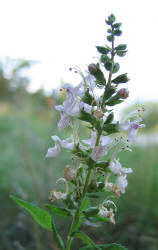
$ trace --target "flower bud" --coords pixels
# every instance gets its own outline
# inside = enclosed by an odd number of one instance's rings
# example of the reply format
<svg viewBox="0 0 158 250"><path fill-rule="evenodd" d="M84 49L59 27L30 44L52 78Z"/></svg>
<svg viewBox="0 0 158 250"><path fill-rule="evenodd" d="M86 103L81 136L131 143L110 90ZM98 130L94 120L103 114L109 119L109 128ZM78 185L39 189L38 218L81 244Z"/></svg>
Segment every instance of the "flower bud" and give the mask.
<svg viewBox="0 0 158 250"><path fill-rule="evenodd" d="M94 117L98 120L100 120L104 115L104 113L103 112L99 110L95 110L94 115Z"/></svg>
<svg viewBox="0 0 158 250"><path fill-rule="evenodd" d="M56 200L61 199L66 199L67 195L66 193L57 192L56 190L53 190L50 192L49 199L51 202L54 202L55 199L58 199Z"/></svg>
<svg viewBox="0 0 158 250"><path fill-rule="evenodd" d="M88 71L89 69L90 74L95 75L97 73L98 69L97 65L93 63L88 66Z"/></svg>
<svg viewBox="0 0 158 250"><path fill-rule="evenodd" d="M125 88L120 89L117 93L118 94L120 98L124 99L128 98L129 95L129 91Z"/></svg>
<svg viewBox="0 0 158 250"><path fill-rule="evenodd" d="M73 169L68 166L70 165L67 165L64 169L63 173L66 180L69 181L73 180L76 175L76 171Z"/></svg>

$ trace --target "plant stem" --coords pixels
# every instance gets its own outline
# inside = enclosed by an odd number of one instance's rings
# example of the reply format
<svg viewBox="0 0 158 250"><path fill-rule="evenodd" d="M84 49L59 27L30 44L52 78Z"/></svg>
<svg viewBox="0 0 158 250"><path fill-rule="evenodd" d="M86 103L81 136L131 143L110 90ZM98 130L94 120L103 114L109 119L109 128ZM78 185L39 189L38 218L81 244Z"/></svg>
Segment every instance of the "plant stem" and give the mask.
<svg viewBox="0 0 158 250"><path fill-rule="evenodd" d="M115 56L114 51L114 30L113 26L111 27L112 31L112 46L111 57L112 63L114 59L114 54ZM105 87L109 87L111 83L112 74L113 66L111 70L110 70L108 79L107 86Z"/></svg>
<svg viewBox="0 0 158 250"><path fill-rule="evenodd" d="M90 179L91 172L91 168L88 168L88 170L84 186L83 190L79 204L79 205L73 218L73 219L70 230L68 235L68 239L67 243L66 250L70 250L72 241L72 237L71 234L73 233L75 225L76 225L80 216L80 210L82 203L83 200L85 196L87 189L88 184ZM99 131L97 137L95 146L98 146L99 145L100 137L101 137L102 131Z"/></svg>

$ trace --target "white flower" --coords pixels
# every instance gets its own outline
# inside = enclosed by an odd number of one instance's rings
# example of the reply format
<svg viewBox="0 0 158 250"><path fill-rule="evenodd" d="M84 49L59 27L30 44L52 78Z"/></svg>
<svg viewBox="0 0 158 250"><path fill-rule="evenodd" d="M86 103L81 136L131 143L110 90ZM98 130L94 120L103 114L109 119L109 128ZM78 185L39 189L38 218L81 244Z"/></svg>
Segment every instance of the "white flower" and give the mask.
<svg viewBox="0 0 158 250"><path fill-rule="evenodd" d="M90 115L92 111L92 106L86 103L82 102L80 102L80 108L83 108L85 112L89 113Z"/></svg>
<svg viewBox="0 0 158 250"><path fill-rule="evenodd" d="M97 162L98 161L105 155L107 154L108 149L103 146L100 145L95 147L90 155L90 156L93 160Z"/></svg>
<svg viewBox="0 0 158 250"><path fill-rule="evenodd" d="M60 147L58 143L52 148L48 148L48 150L46 154L46 158L54 157L60 153Z"/></svg>
<svg viewBox="0 0 158 250"><path fill-rule="evenodd" d="M69 124L70 120L68 116L62 111L60 112L61 118L59 122L58 121L58 126L59 130L62 130L63 129Z"/></svg>
<svg viewBox="0 0 158 250"><path fill-rule="evenodd" d="M99 211L98 215L99 213L99 215L104 217L108 217L109 215L110 214L108 209L104 207L102 207Z"/></svg>
<svg viewBox="0 0 158 250"><path fill-rule="evenodd" d="M113 160L115 161L110 162L110 164L109 168L113 173L117 175L121 174L125 174L133 172L134 171L130 168L123 168L121 164L118 160Z"/></svg>
<svg viewBox="0 0 158 250"><path fill-rule="evenodd" d="M96 84L95 77L92 75L88 73L90 72L87 71L85 72L89 74L85 77L86 84L88 88L92 91L93 91L93 90L96 86ZM84 81L83 80L80 84L84 85Z"/></svg>
<svg viewBox="0 0 158 250"><path fill-rule="evenodd" d="M122 169L122 166L118 160L117 160L110 162L110 164L109 169L115 174L120 174Z"/></svg>
<svg viewBox="0 0 158 250"><path fill-rule="evenodd" d="M132 122L131 123L129 119L127 122L123 123L120 124L120 128L123 130L127 131L127 135L130 142L135 142L137 133L139 128L141 128L145 127L145 124L138 124L143 120L140 118L136 119L136 120Z"/></svg>
<svg viewBox="0 0 158 250"><path fill-rule="evenodd" d="M91 137L91 138L86 140L82 140L84 143L89 145L89 148L94 148L96 143L97 135L97 133L96 132L92 132ZM100 144L101 146L105 146L111 143L112 141L112 139L108 136L101 136L100 140Z"/></svg>
<svg viewBox="0 0 158 250"><path fill-rule="evenodd" d="M128 184L128 182L126 178L126 175L119 175L121 176L117 176L116 180L116 184L121 193L123 193L124 195L125 191L125 190Z"/></svg>
<svg viewBox="0 0 158 250"><path fill-rule="evenodd" d="M61 140L58 136L54 135L56 136L51 136L51 137L54 141L55 142L55 146L51 148L48 148L48 150L46 155L47 159L49 157L54 157L59 154L61 150L60 151L60 146L64 148L72 150L74 147L74 143L72 139L73 138L68 138L64 140Z"/></svg>
<svg viewBox="0 0 158 250"><path fill-rule="evenodd" d="M112 142L112 139L110 137L106 136L101 136L99 145L95 147L97 138L97 134L96 132L92 132L91 137L91 138L86 140L82 140L85 144L89 145L89 148L93 149L91 154L90 155L91 158L95 161L99 161L103 156L107 154L108 149L104 146L106 146Z"/></svg>

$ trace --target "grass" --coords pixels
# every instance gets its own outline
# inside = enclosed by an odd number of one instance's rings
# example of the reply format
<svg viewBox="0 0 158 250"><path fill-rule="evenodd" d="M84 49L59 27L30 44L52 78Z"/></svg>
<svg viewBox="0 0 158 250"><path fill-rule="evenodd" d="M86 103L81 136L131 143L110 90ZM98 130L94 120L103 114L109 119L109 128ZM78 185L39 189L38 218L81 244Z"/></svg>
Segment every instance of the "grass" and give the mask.
<svg viewBox="0 0 158 250"><path fill-rule="evenodd" d="M56 128L56 123L57 119L52 110L48 110L29 108L24 106L19 109L6 103L5 111L0 112L0 144L1 148L0 167L0 202L1 206L0 215L1 224L0 229L0 241L2 242L0 250L29 249L27 250L52 249L50 241L52 241L51 236L37 226L28 215L22 209L17 207L9 198L9 194L14 194L24 199L40 205L47 202L47 198L51 189L56 188L62 188L56 184L56 180L61 177L64 166L71 162L70 154L63 150L59 158L49 159L45 159L45 154L48 147L54 144L49 136L56 134L64 139L69 133L69 129L59 134ZM128 179L129 183L126 194L121 196L120 199L116 199L118 210L116 217L116 225L103 224L100 228L94 228L84 225L83 228L93 239L99 243L114 242L122 243L132 250L138 249L147 250L158 250L158 242L157 238L158 232L158 215L157 211L158 205L157 197L158 187L158 163L157 159L158 145L147 145L144 147L137 147L133 148L133 153L127 152L121 152L120 159L124 166L133 168L133 173L129 175ZM56 218L57 226L62 232L63 237L65 237L65 231L68 222L64 220L64 222Z"/></svg>

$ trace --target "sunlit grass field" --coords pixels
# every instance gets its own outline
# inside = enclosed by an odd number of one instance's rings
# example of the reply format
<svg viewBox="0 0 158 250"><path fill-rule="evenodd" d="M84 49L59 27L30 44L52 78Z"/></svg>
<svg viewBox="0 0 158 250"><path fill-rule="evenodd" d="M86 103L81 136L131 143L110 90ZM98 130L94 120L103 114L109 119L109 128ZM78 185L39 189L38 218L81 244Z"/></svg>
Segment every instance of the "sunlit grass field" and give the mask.
<svg viewBox="0 0 158 250"><path fill-rule="evenodd" d="M15 205L9 197L11 193L21 198L42 206L43 203L47 203L50 190L56 188L64 188L56 184L56 180L62 176L62 172L65 165L71 163L71 156L68 152L63 150L59 157L52 159L45 159L45 154L49 146L54 144L50 136L56 134L63 138L67 137L70 131L67 129L60 134L56 127L57 118L53 110L37 108L33 106L29 107L17 105L13 106L8 104L4 105L0 112L0 146L1 150L0 165L0 222L0 250L37 250L45 250L54 249L52 236L37 226L26 212ZM128 176L129 185L125 195L121 195L120 199L115 198L118 209L116 216L116 225L110 225L105 223L96 229L84 224L83 228L97 243L115 242L123 244L132 250L140 249L145 250L158 250L158 145L152 145L148 144L144 146L137 146L133 147L133 152L121 152L120 159L124 166L133 168L133 173ZM62 231L62 236L65 237L70 221L66 219L62 220L55 217L57 223L57 227Z"/></svg>

